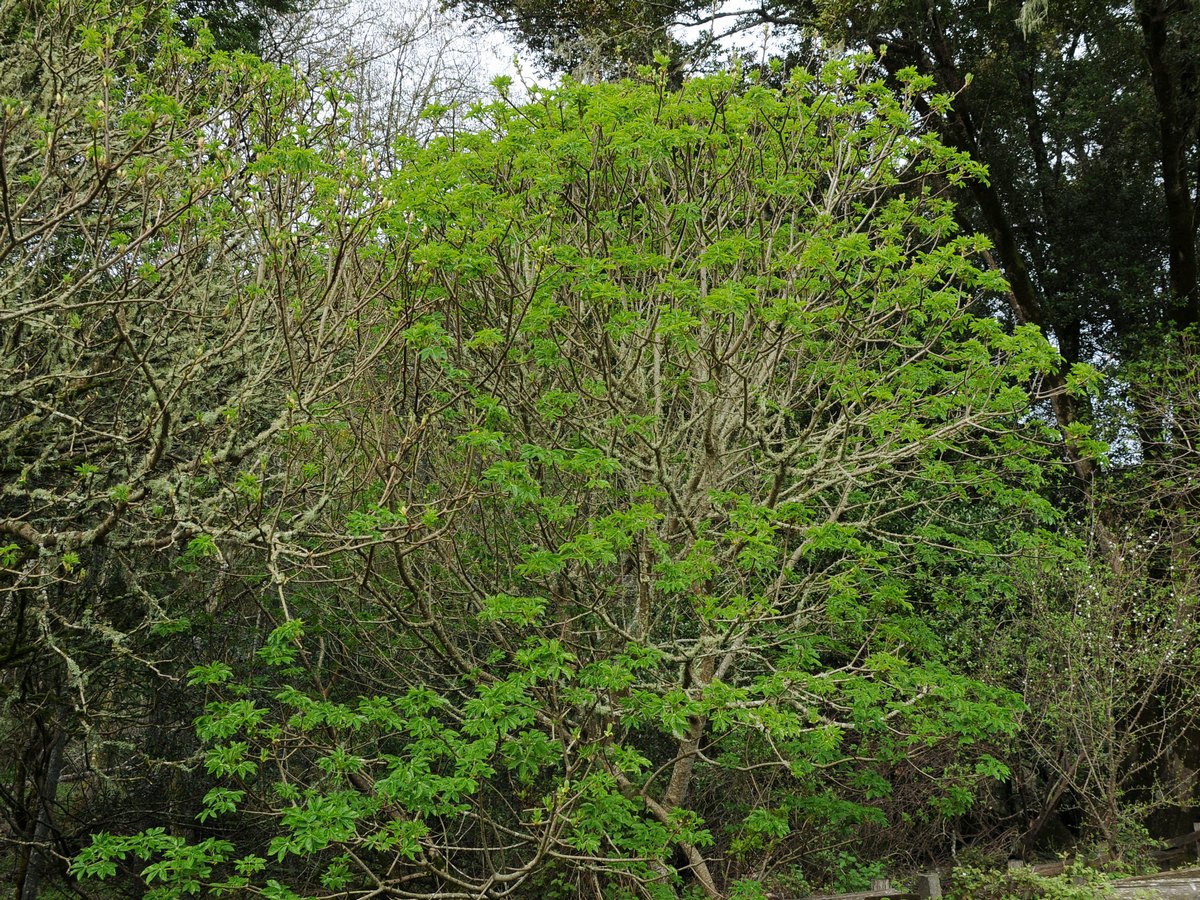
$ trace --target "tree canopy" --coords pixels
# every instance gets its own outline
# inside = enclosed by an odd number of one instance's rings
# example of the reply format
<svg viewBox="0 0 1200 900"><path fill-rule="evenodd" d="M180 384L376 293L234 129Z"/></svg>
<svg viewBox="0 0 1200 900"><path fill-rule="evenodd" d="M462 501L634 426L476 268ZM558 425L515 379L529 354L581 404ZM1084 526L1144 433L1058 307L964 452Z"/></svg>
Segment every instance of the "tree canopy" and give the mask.
<svg viewBox="0 0 1200 900"><path fill-rule="evenodd" d="M880 50L880 62L893 77L911 68L933 78L939 90L956 96L953 106L930 122L945 142L988 167L989 178L971 181L960 196L960 217L993 240L995 263L1008 279L1012 316L1036 324L1054 340L1068 366L1081 361L1106 367L1151 358L1165 335L1200 322L1197 258L1197 164L1200 112L1195 54L1197 13L1191 0L1150 0L1133 4L1028 0L849 3L838 0L784 0L747 9L679 1L654 5L660 24L642 55L627 54L628 65L649 62L655 48L703 59L716 35L767 27L782 46L806 46L814 35L829 45ZM554 16L573 14L556 4L498 1L465 5L469 14L484 8L510 25L549 65L570 68L570 58L546 43L549 34L570 34ZM1143 409L1130 423L1099 422L1109 435L1130 427L1140 443L1157 444L1150 402L1135 390L1121 401ZM635 24L622 6L602 4L581 20L616 40ZM1060 399L1055 410L1060 426L1097 421L1091 404ZM685 25L701 36L686 48L672 27ZM810 54L782 52L784 65L805 64ZM1077 460L1082 479L1091 478L1091 466Z"/></svg>

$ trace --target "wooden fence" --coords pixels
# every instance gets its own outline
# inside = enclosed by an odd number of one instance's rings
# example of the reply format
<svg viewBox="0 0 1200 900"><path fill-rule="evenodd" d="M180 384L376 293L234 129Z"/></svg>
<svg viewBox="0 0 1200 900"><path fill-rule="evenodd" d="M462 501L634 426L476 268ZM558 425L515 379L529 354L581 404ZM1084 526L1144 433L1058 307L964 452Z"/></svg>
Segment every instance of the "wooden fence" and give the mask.
<svg viewBox="0 0 1200 900"><path fill-rule="evenodd" d="M916 884L911 890L893 887L887 879L876 880L869 891L838 894L812 895L803 900L915 900L942 896L939 873L929 872L916 877ZM1200 858L1200 821L1194 823L1193 830L1162 842L1163 846L1151 853L1151 858L1164 870L1186 860ZM1047 863L1030 865L1030 869L1039 875L1050 877L1062 874L1075 860L1065 859ZM1088 865L1102 865L1112 859L1106 853L1098 857L1087 859ZM1018 860L1010 860L1010 867L1024 867L1023 863Z"/></svg>

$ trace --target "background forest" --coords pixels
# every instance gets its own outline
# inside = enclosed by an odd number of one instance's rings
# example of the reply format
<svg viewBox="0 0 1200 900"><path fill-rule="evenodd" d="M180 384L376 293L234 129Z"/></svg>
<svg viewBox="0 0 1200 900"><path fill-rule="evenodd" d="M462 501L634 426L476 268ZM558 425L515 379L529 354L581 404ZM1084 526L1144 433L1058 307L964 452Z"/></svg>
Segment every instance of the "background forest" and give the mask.
<svg viewBox="0 0 1200 900"><path fill-rule="evenodd" d="M1200 756L1200 370L1195 361L1200 320L1200 11L1191 0L785 1L745 11L711 4L471 0L453 14L502 26L559 79L550 89L478 73L479 33L431 8L396 13L268 2L145 5L119 0L0 0L0 878L19 900L43 897L760 898L864 887L872 876L1077 851L1126 870L1196 819ZM722 41L747 32L764 38L752 58L729 57ZM990 897L978 875L959 879L959 896Z"/></svg>

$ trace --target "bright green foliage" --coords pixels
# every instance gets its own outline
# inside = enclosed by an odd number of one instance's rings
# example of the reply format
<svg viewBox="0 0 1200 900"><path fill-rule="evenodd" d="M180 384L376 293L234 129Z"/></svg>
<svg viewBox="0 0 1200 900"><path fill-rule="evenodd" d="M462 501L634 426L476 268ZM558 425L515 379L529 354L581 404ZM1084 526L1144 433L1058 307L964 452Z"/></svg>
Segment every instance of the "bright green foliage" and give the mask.
<svg viewBox="0 0 1200 900"><path fill-rule="evenodd" d="M354 464L378 479L356 495L343 494L328 531L314 529L308 545L320 567L295 570L292 604L326 604L321 619L287 621L237 679L216 665L192 673L215 693L199 726L215 788L200 815L214 823L236 810L276 817L266 871L234 876L224 847L196 850L215 878L247 878L268 897L267 874L308 891L295 863L316 866L328 889L417 895L568 883L594 893L670 897L692 888L717 897L755 867L865 822L877 822L898 773L929 756L920 791L928 817L961 813L979 780L1005 773L978 745L1014 731L1016 697L958 674L930 619L957 599L937 573L954 570L986 600L1012 588L987 560L1021 547L1021 534L1054 518L1038 496L1046 449L1023 386L1059 361L1038 333L973 315L980 296L1003 286L974 265L985 241L958 233L952 207L938 192L981 173L921 130L918 99L930 84L912 75L898 98L873 79L867 58L844 61L773 91L733 72L691 82L675 93L659 82L596 87L569 83L517 108L502 101L472 111L473 129L423 147L408 145L373 214L403 329L360 382L361 402L346 418L380 437ZM100 874L125 845L99 841L76 861L78 872ZM319 586L340 578L346 595L318 601ZM156 877L193 878L177 863Z"/></svg>

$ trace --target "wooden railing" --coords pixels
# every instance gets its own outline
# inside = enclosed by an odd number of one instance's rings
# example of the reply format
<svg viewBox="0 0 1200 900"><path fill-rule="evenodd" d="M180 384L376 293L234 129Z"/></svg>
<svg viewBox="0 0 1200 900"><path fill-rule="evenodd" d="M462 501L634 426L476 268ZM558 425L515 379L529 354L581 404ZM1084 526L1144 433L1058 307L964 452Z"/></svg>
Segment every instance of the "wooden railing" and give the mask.
<svg viewBox="0 0 1200 900"><path fill-rule="evenodd" d="M804 900L917 900L943 896L938 872L929 872L916 877L916 884L911 890L892 886L888 879L880 879L873 882L870 890L851 893L816 895L809 896ZM1161 848L1152 852L1150 856L1163 869L1178 864L1192 854L1192 858L1200 857L1200 821L1194 823L1193 830L1164 841ZM1051 877L1062 874L1075 860L1068 859L1028 866L1037 875ZM1090 865L1101 865L1112 860L1108 853L1088 860ZM1024 863L1017 860L1010 860L1009 867L1024 867Z"/></svg>
<svg viewBox="0 0 1200 900"><path fill-rule="evenodd" d="M1163 847L1148 854L1163 870L1187 859L1188 855L1200 847L1200 822L1195 822L1191 831L1163 841ZM1029 866L1039 875L1052 876L1061 874L1065 868L1073 863L1074 858ZM1106 853L1088 860L1090 864L1099 866L1111 861L1113 856Z"/></svg>

